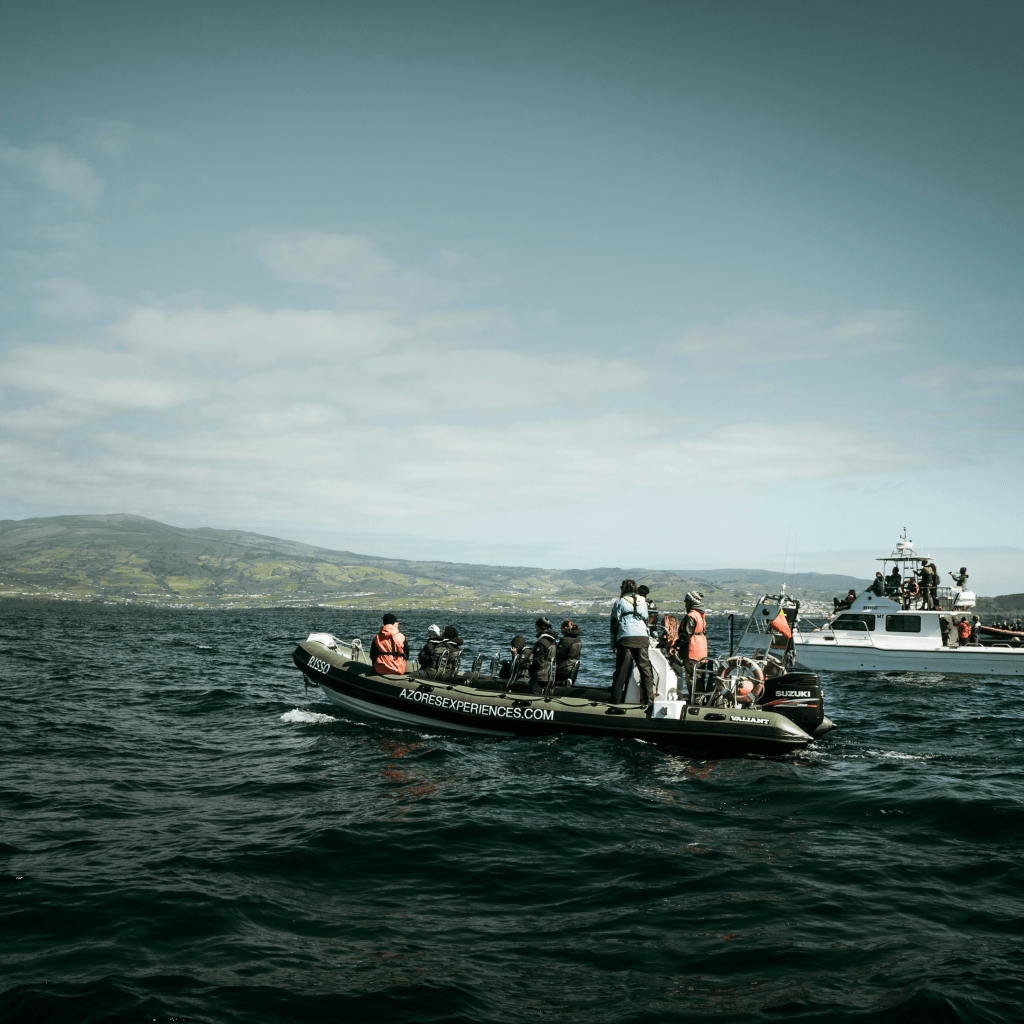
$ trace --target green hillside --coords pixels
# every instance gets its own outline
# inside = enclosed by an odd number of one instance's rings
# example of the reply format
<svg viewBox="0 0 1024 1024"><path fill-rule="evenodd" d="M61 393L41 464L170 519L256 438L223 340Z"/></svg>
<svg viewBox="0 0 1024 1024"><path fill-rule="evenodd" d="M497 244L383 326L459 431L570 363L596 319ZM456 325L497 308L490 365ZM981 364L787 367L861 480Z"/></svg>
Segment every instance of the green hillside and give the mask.
<svg viewBox="0 0 1024 1024"><path fill-rule="evenodd" d="M701 589L711 609L737 609L759 595L761 587L782 582L778 574L743 570L718 570L730 579L716 582L693 572L612 568L565 570L395 560L326 549L241 531L178 528L131 514L0 520L0 596L122 601L197 607L242 607L315 604L350 607L468 611L560 611L581 613L605 611L618 593L619 581L628 575L648 584L661 609L680 608L686 590ZM814 577L807 596L823 594L821 580L838 593L857 582L848 577Z"/></svg>

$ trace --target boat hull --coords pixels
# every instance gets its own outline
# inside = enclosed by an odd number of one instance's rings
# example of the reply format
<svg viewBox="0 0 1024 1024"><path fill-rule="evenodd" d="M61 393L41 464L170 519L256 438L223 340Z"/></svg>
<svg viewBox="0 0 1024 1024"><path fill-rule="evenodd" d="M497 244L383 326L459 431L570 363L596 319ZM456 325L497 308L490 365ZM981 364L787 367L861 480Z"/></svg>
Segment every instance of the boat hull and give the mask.
<svg viewBox="0 0 1024 1024"><path fill-rule="evenodd" d="M795 644L796 667L813 672L910 672L963 675L1024 675L1024 650L969 646L928 650L914 649L893 650L870 645L857 645L797 640Z"/></svg>
<svg viewBox="0 0 1024 1024"><path fill-rule="evenodd" d="M377 675L369 664L347 657L345 650L332 650L317 641L308 641L294 650L295 665L335 704L359 715L427 731L498 737L543 737L560 734L632 738L724 756L748 754L778 755L801 749L813 741L809 734L780 713L758 710L685 707L679 719L649 717L645 707L610 704L581 697L558 697L487 690L461 680L429 681L412 676Z"/></svg>

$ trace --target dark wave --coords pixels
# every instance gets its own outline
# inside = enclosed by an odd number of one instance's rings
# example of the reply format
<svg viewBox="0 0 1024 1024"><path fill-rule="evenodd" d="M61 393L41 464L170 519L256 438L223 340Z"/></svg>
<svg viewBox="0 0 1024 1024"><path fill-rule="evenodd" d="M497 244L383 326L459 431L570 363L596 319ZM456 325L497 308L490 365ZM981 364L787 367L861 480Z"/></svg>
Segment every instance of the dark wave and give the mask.
<svg viewBox="0 0 1024 1024"><path fill-rule="evenodd" d="M1024 836L1024 715L1008 697L1006 680L868 675L824 677L827 708L840 727L807 751L780 759L689 757L637 742L562 737L540 741L445 737L357 719L305 691L289 652L313 628L369 640L376 624L370 615L302 610L207 613L38 604L6 604L0 628L0 677L5 681L0 784L0 1021L531 1021L1017 1021L1024 1001L1024 870L1019 854ZM472 653L500 650L530 623L480 615L461 625ZM585 661L591 682L606 680L612 664L603 620L584 620ZM415 641L437 615L409 615L402 625Z"/></svg>

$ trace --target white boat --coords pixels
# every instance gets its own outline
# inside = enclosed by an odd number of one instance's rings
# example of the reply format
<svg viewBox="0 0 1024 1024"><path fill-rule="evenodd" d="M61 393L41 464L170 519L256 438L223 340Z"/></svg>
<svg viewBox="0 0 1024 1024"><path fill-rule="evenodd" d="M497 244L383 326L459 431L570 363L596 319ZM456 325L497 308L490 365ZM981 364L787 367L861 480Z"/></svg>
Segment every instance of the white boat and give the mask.
<svg viewBox="0 0 1024 1024"><path fill-rule="evenodd" d="M986 638L981 642L960 646L955 623L976 604L975 594L963 587L939 587L936 596L939 609L914 587L885 587L881 595L868 588L847 607L841 607L817 629L799 621L792 632L796 667L815 672L911 672L968 675L1024 675L1024 645L1014 639ZM877 561L895 564L908 583L922 563L932 561L930 556L916 554L905 533L891 554ZM941 618L950 627L944 636Z"/></svg>

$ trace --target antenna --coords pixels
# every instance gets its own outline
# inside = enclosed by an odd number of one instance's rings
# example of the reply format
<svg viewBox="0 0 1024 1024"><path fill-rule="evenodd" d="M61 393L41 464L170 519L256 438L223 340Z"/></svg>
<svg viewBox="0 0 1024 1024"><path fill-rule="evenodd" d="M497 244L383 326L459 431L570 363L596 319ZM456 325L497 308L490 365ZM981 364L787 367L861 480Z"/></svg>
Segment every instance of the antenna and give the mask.
<svg viewBox="0 0 1024 1024"><path fill-rule="evenodd" d="M785 590L786 584L785 585L786 566L788 559L788 551L790 540L791 532L791 527L787 532L786 552L785 550L782 578L782 584L781 588L783 596L785 594Z"/></svg>

